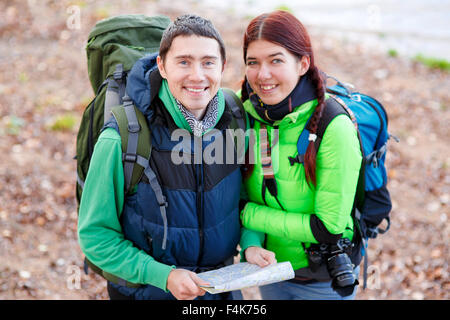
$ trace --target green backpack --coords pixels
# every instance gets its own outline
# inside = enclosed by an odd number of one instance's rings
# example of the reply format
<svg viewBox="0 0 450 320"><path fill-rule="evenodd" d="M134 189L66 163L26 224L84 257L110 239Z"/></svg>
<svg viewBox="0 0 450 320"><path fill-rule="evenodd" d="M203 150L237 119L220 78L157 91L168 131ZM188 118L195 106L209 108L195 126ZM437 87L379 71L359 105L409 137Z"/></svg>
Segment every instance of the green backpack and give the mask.
<svg viewBox="0 0 450 320"><path fill-rule="evenodd" d="M167 16L121 15L99 21L90 32L86 48L89 79L95 94L94 98L85 109L81 121L76 142L77 177L76 190L76 198L79 205L95 143L96 143L104 125L109 119L113 111L120 126L128 122L124 108L120 107L123 103L122 98L125 94L126 82L127 75L136 61L148 54L158 51L161 38L164 31L171 22ZM141 141L140 146L145 150L133 151L148 159L150 155L149 131L144 117L140 112L135 112L135 118L143 129L136 133ZM85 259L85 272L88 273L88 265L95 272L115 283L123 283L123 280L98 268L87 259ZM133 163L131 168L135 173L134 181L129 183L129 185L137 183L145 167ZM122 147L126 150L128 142L128 130L122 130ZM135 286L130 283L124 283L129 286Z"/></svg>
<svg viewBox="0 0 450 320"><path fill-rule="evenodd" d="M163 16L148 17L143 15L120 15L100 21L94 27L90 33L86 47L89 79L96 95L86 108L83 114L77 137L76 153L77 165L77 180L76 197L79 204L94 147L103 126L111 115L112 108L122 104L122 98L125 92L127 74L137 60L150 53L157 52L163 32L170 23L170 18Z"/></svg>
<svg viewBox="0 0 450 320"><path fill-rule="evenodd" d="M151 153L151 146L150 131L144 115L135 106L125 92L127 75L136 61L148 54L159 51L159 45L163 32L171 22L167 16L121 15L103 20L97 23L90 33L86 49L87 53L88 73L93 90L97 93L94 98L85 109L81 121L76 142L77 178L76 189L76 198L79 205L95 144L105 123L113 116L118 124L122 145L125 186L125 195L131 192L140 180L145 169L151 171L148 165ZM231 89L223 89L226 103L231 109L233 115L231 124L231 128L240 128L245 130L247 126L246 115L240 100ZM88 274L88 265L95 272L112 282L130 287L136 287L140 285L131 283L102 270L85 258L84 271ZM154 172L150 182L159 202L165 203L164 197ZM160 209L165 217L165 206L161 205Z"/></svg>

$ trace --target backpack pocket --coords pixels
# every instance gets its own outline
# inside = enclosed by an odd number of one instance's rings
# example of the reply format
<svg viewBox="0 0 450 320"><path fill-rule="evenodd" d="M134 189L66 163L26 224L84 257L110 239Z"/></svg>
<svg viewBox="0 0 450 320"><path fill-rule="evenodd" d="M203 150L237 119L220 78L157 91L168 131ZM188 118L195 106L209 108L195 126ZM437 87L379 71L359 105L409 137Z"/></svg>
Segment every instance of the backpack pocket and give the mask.
<svg viewBox="0 0 450 320"><path fill-rule="evenodd" d="M362 215L363 223L362 230L363 234L366 238L368 237L375 238L378 233L382 233L386 232L389 228L390 224L389 214L392 208L391 199L385 183L383 186L377 189L369 191L366 191L365 195L364 204L362 210ZM385 229L377 228L385 218L388 224Z"/></svg>

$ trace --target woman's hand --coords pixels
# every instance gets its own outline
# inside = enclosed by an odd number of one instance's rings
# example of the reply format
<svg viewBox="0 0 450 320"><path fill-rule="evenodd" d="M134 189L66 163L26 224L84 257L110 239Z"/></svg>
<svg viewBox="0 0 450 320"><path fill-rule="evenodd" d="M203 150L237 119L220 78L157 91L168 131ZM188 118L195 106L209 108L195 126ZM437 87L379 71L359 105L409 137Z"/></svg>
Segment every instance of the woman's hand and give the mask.
<svg viewBox="0 0 450 320"><path fill-rule="evenodd" d="M261 267L264 267L277 262L274 252L261 248L262 247L250 246L252 247L248 247L245 251L245 257L248 263L256 264Z"/></svg>

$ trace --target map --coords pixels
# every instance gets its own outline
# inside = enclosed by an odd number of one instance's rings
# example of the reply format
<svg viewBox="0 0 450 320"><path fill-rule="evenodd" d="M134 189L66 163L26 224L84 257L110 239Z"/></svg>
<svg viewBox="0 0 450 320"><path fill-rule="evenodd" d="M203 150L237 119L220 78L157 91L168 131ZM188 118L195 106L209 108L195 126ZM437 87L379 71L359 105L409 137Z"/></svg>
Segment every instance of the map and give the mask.
<svg viewBox="0 0 450 320"><path fill-rule="evenodd" d="M258 265L245 262L231 265L219 269L197 274L200 278L210 283L210 286L199 286L209 293L214 294L229 291L237 290L248 287L265 285L295 278L294 271L290 262L283 262L274 264L264 267L259 267Z"/></svg>

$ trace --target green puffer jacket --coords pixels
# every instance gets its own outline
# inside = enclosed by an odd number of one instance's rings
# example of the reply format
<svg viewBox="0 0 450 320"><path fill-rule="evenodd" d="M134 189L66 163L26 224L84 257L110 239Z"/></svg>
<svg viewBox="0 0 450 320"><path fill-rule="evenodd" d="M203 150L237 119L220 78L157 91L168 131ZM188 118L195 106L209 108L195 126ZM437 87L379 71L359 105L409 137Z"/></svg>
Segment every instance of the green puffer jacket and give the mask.
<svg viewBox="0 0 450 320"><path fill-rule="evenodd" d="M294 270L308 266L308 261L302 243L307 247L312 243L317 243L310 226L310 216L315 214L331 234L343 234L344 238L353 239L353 222L351 214L362 157L356 130L349 117L342 115L336 117L327 127L316 158L316 171L317 187L307 185L303 164L296 163L291 167L288 157L297 156L297 139L318 102L314 99L299 106L281 120L274 123L279 128L279 142L272 146L273 127L267 125L268 139L271 143L272 164L278 189L278 199L285 210L281 210L276 200L267 190L265 194L266 206L262 198L262 188L263 174L262 170L259 139L260 121L264 122L257 114L249 100L245 101L244 106L247 112L259 121L254 121L255 141L253 148L255 163L252 173L244 182L249 201L241 212L241 219L243 226L241 244L242 252L250 246L262 246L274 252L278 262L290 261Z"/></svg>

